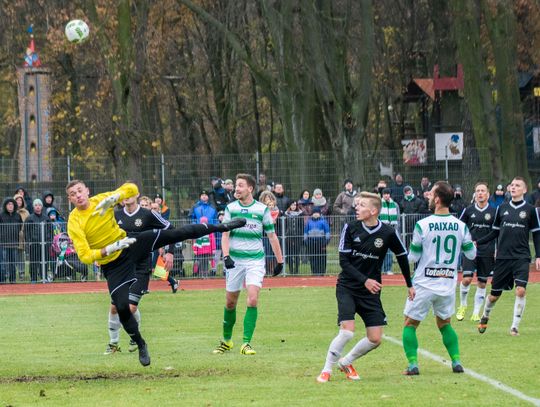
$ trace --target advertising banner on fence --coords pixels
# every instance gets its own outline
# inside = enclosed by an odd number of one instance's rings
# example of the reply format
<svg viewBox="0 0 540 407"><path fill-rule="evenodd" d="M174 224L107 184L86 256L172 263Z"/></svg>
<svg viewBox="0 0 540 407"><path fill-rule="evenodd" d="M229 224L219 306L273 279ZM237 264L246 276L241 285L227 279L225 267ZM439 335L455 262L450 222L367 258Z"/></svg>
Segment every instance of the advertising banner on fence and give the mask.
<svg viewBox="0 0 540 407"><path fill-rule="evenodd" d="M403 150L403 156L404 164L413 166L418 165L427 164L427 139L409 139L407 140L402 140Z"/></svg>
<svg viewBox="0 0 540 407"><path fill-rule="evenodd" d="M435 140L436 160L461 160L463 152L463 132L455 132L453 133L435 133Z"/></svg>

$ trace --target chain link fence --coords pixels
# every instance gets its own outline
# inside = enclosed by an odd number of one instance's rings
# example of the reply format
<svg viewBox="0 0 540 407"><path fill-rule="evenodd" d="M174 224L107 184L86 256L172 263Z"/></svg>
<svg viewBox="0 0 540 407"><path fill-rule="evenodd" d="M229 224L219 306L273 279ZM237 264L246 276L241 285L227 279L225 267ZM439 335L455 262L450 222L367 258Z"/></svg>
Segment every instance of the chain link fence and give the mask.
<svg viewBox="0 0 540 407"><path fill-rule="evenodd" d="M182 217L198 198L201 190L211 190L210 178L233 179L237 173L246 172L258 177L263 172L268 181L283 183L286 196L297 200L304 189L312 192L316 188L322 189L324 195L331 204L342 189L344 176L340 174L335 155L331 152L312 152L308 153L288 153L221 155L145 156L138 165L140 174L139 181L142 195L154 196L157 192L164 195L173 217ZM405 183L415 188L419 187L421 178L427 175L432 181L444 179L454 184L462 184L468 197L478 177L479 159L487 160L489 153L486 149L466 149L462 161L435 161L435 151L428 150L428 160L425 164L414 166L403 165L403 150L362 151L363 179L356 179L354 175L349 176L360 190L371 190L380 178L390 180L391 174L402 173ZM64 157L51 160L51 164L54 182L17 182L18 161L13 159L0 159L0 192L3 197L12 197L19 186L24 187L32 198L41 198L45 191L51 191L55 197L55 205L65 216L70 210L65 194L65 186L70 180L80 179L86 182L93 194L114 189L126 180L116 180L115 171L110 159L103 157L77 158Z"/></svg>

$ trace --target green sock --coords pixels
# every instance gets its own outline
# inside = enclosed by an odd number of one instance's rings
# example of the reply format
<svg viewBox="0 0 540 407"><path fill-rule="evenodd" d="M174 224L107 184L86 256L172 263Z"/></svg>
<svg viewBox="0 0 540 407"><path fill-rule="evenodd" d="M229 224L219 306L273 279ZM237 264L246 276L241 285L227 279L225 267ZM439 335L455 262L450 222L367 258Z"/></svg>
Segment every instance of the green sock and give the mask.
<svg viewBox="0 0 540 407"><path fill-rule="evenodd" d="M451 325L448 324L439 329L442 335L443 342L445 346L453 363L460 360L458 338L457 334Z"/></svg>
<svg viewBox="0 0 540 407"><path fill-rule="evenodd" d="M251 340L255 329L257 317L257 307L247 307L247 308L244 320L244 326L243 343L249 343Z"/></svg>
<svg viewBox="0 0 540 407"><path fill-rule="evenodd" d="M403 330L402 340L405 353L408 360L410 364L417 364L417 358L418 342L416 332L416 328L413 326L405 326Z"/></svg>
<svg viewBox="0 0 540 407"><path fill-rule="evenodd" d="M230 310L225 307L224 309L223 332L223 337L225 341L230 341L232 337L232 333L236 320L236 308L230 309Z"/></svg>

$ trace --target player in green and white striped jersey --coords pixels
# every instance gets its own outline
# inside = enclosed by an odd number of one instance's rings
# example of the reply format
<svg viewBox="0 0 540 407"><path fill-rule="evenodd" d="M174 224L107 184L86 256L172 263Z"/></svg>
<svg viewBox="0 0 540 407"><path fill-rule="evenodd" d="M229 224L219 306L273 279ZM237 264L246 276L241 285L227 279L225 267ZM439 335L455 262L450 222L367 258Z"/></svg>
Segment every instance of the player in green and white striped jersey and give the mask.
<svg viewBox="0 0 540 407"><path fill-rule="evenodd" d="M274 224L267 206L255 200L252 195L256 185L255 179L250 174L238 174L236 178L235 195L237 200L227 205L224 216L224 222L237 218L244 218L248 221L245 226L228 233L223 233L222 240L222 248L226 270L226 303L224 311L223 330L223 339L213 353L222 354L233 348L232 333L236 320L236 309L240 292L245 284L247 295L247 308L244 321L243 344L240 349L241 354L252 355L256 353L250 344L257 321L257 307L259 294L265 273L265 255L262 240L264 231L266 233L278 263L273 272L274 276L280 274L283 269L283 258L279 242L274 230Z"/></svg>
<svg viewBox="0 0 540 407"><path fill-rule="evenodd" d="M430 309L433 308L437 325L441 333L443 342L452 361L453 372L460 373L464 371L460 361L458 338L450 323L455 310L455 295L457 280L457 269L460 250L468 259L473 260L476 255L476 248L473 243L467 226L449 213L449 207L454 195L454 191L448 183L439 181L432 187L429 205L434 214L416 223L414 230L413 237L410 247L409 261L418 262L413 279L413 284L416 294L412 300L408 299L404 308L405 322L403 333L403 345L409 364L404 374L409 375L419 375L417 356L418 344L416 330L421 321L425 319Z"/></svg>

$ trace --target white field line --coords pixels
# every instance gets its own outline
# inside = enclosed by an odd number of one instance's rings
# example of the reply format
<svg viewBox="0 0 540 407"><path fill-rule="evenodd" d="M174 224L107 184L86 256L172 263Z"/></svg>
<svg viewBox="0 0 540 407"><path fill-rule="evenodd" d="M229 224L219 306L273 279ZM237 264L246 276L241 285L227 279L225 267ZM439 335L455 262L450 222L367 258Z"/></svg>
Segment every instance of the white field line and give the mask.
<svg viewBox="0 0 540 407"><path fill-rule="evenodd" d="M534 398L525 394L520 391L509 386L501 382L467 368L464 368L464 373L480 381L482 381L490 385L499 390L514 396L520 399L531 403L536 406L540 406L540 399ZM446 360L441 357L426 350L419 348L418 352L424 356L432 360L451 367L450 361ZM383 335L384 339L396 345L403 346L402 341L387 335Z"/></svg>

